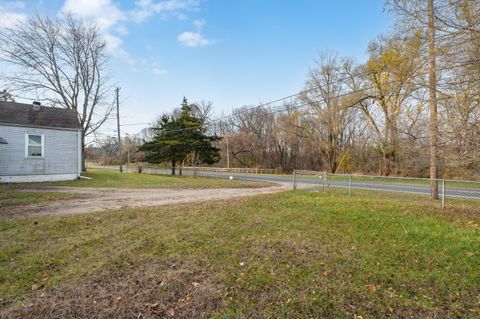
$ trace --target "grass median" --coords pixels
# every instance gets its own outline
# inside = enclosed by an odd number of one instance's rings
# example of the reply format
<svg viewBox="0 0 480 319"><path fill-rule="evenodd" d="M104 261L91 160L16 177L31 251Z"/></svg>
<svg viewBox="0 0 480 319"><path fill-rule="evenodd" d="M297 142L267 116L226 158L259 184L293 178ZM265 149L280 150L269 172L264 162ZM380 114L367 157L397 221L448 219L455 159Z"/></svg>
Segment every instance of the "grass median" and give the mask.
<svg viewBox="0 0 480 319"><path fill-rule="evenodd" d="M480 239L480 217L474 213L437 210L427 206L386 199L349 197L333 193L313 193L298 191L235 200L157 208L129 209L67 217L45 217L1 220L0 290L2 314L10 318L67 316L81 318L127 317L141 314L144 318L165 317L179 318L204 317L224 318L269 317L283 318L310 317L333 318L405 317L472 318L480 314Z"/></svg>
<svg viewBox="0 0 480 319"><path fill-rule="evenodd" d="M60 186L83 187L101 187L124 188L196 188L200 189L211 188L230 188L257 187L272 186L272 183L264 182L257 182L204 177L182 176L131 173L120 173L116 171L101 169L91 169L86 173L81 175L90 179L78 179L78 180L49 183L49 185Z"/></svg>

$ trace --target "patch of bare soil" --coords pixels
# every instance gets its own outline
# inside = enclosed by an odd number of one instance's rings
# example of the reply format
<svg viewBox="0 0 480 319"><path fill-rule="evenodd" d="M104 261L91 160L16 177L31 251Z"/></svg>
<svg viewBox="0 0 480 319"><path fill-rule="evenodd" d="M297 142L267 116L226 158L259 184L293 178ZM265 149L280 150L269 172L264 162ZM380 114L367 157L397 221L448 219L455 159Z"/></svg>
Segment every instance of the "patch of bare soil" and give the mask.
<svg viewBox="0 0 480 319"><path fill-rule="evenodd" d="M198 266L182 262L178 263L158 264L147 263L137 268L132 266L127 269L120 269L111 270L101 275L95 276L77 284L63 285L38 291L23 304L11 306L0 313L0 318L50 318L54 319L81 318L206 318L222 307L223 303L220 295L221 285L214 277L203 272Z"/></svg>
<svg viewBox="0 0 480 319"><path fill-rule="evenodd" d="M41 203L18 207L4 211L0 210L0 217L5 217L35 215L57 215L83 213L125 208L169 205L181 203L195 203L204 201L225 199L277 192L289 189L291 186L287 184L279 184L275 186L256 188L232 188L210 189L143 189L133 188L133 189L66 187L48 187L40 190L30 189L24 191L39 191L43 192L47 191L75 193L77 196L67 200L60 200Z"/></svg>

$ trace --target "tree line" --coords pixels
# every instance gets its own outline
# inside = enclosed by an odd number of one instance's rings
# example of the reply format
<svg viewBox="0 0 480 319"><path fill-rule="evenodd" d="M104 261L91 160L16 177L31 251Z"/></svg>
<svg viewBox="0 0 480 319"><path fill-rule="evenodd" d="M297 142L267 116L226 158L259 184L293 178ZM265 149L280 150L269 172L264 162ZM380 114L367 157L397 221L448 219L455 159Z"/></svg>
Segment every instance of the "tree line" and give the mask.
<svg viewBox="0 0 480 319"><path fill-rule="evenodd" d="M224 138L219 144L222 153L221 166L226 166L227 147L231 166L268 167L290 172L294 169L325 170L329 172L351 172L386 175L421 176L432 176L432 166L443 177L479 177L480 167L480 7L479 1L407 1L395 0L385 3L397 19L391 31L372 40L368 47L368 60L364 63L357 63L352 59L327 51L318 55L310 69L301 93L277 106L248 106L235 109L227 119L215 123L213 130Z"/></svg>
<svg viewBox="0 0 480 319"><path fill-rule="evenodd" d="M385 5L397 18L392 30L373 39L368 46L368 59L363 64L329 51L321 52L311 66L302 92L278 103L239 107L219 121L211 118L211 103L207 112L200 115L202 132L213 137L208 143L216 150L212 160L192 159L193 151L189 150L178 158L158 155L167 148L161 147L154 156L147 154L146 160L156 163L171 161L172 166L212 164L217 161L219 166L276 168L287 173L297 169L324 170L330 172L453 178L478 177L480 169L480 5L478 1L446 1L440 0L416 1L390 0ZM182 111L176 110L172 114L163 116L153 125L154 129L143 133L148 146L154 141L161 142L172 118L178 118ZM200 104L193 104L189 112L198 113ZM432 196L437 195L436 182L432 186ZM189 131L188 126L182 125L182 132ZM140 150L149 152L144 145Z"/></svg>
<svg viewBox="0 0 480 319"><path fill-rule="evenodd" d="M473 177L480 174L480 2L468 0L386 0L386 7L396 18L393 29L372 40L368 47L368 60L363 63L326 51L320 54L312 64L301 93L274 105L247 106L236 109L221 120L213 121L210 115L211 105L207 105L206 112L199 103L190 104L160 118L143 138L130 139L128 152L141 161L144 157L153 162L170 160L178 155L173 166L183 164L213 164L235 167L268 167L291 173L294 168L388 175L459 177ZM105 42L95 25L75 18L53 19L36 15L23 24L0 30L0 61L14 66L15 72L0 74L9 91L1 93L1 99L10 99L28 92L36 92L49 104L76 110L82 125L82 143L87 155L86 144L109 117L112 111L110 78L107 70L108 56L105 50ZM159 153L174 149L171 143L179 138L189 145L179 149L168 159ZM182 135L170 139L164 132L178 126ZM114 141L105 141L105 150L113 157ZM153 155L153 140L165 145ZM182 115L182 109L188 108L189 119ZM135 152L143 142L147 142L140 152ZM198 125L189 126L190 119Z"/></svg>

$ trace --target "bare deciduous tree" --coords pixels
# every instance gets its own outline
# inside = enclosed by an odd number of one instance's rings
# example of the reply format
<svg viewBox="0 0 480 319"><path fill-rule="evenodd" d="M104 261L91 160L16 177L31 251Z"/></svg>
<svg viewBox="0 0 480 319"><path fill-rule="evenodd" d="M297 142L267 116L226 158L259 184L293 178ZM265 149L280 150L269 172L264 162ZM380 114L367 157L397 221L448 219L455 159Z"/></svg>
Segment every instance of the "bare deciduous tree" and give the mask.
<svg viewBox="0 0 480 319"><path fill-rule="evenodd" d="M342 163L351 142L351 138L355 128L353 124L356 110L352 108L344 107L342 100L342 95L345 91L343 65L348 65L352 61L338 59L337 55L326 52L319 55L315 63L315 67L311 69L307 80L305 93L299 98L306 101L314 112L314 114L310 114L308 124L306 128L310 137L316 141L316 144L326 159L326 169L331 172L336 172L339 167Z"/></svg>
<svg viewBox="0 0 480 319"><path fill-rule="evenodd" d="M1 61L11 64L15 71L1 76L14 91L30 94L32 91L41 96L43 100L55 107L61 107L76 110L82 126L82 150L85 150L85 138L94 132L106 121L112 110L113 105L108 101L110 96L109 77L106 69L108 58L105 51L105 42L96 26L78 19L69 16L61 20L54 20L37 14L29 19L25 24L19 24L13 28L9 28L0 30L0 57Z"/></svg>

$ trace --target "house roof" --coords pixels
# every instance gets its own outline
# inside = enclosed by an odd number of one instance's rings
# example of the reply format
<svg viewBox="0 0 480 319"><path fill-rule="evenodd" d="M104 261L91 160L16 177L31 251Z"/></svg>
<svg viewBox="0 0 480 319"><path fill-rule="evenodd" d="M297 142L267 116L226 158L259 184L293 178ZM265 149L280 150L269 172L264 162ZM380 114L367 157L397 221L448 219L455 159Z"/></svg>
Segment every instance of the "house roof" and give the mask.
<svg viewBox="0 0 480 319"><path fill-rule="evenodd" d="M1 137L0 138L0 144L8 144L8 142L4 139Z"/></svg>
<svg viewBox="0 0 480 319"><path fill-rule="evenodd" d="M8 102L0 101L0 124L12 124L26 126L35 126L48 127L63 128L80 129L81 125L79 121L77 113L75 110L42 106L39 109L35 110L33 105L13 102Z"/></svg>

